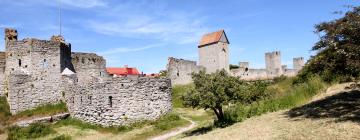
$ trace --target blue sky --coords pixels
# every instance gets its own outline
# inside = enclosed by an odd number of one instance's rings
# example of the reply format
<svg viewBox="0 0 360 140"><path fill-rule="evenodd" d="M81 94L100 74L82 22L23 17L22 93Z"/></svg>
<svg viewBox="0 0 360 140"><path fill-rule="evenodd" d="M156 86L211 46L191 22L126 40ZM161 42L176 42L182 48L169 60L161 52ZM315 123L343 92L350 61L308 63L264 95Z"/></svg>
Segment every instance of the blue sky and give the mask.
<svg viewBox="0 0 360 140"><path fill-rule="evenodd" d="M344 5L352 5L359 6L360 2L356 0L255 0L134 0L62 0L63 34L67 42L71 43L73 51L94 52L105 57L107 61L107 66L119 66L128 65L146 73L150 73L165 69L168 57L173 57L194 60L198 60L197 44L204 33L225 29L230 42L230 62L235 65L240 61L250 61L250 67L257 68L264 68L264 52L278 50L282 52L282 62L292 68L292 58L302 56L308 59L311 54L310 50L313 44L318 40L318 36L313 33L315 24L334 19L340 16L333 14L334 11L345 10ZM18 29L19 38L33 38L48 39L55 34L59 34L58 13L59 0L0 0L0 28L11 27ZM0 44L5 44L2 38ZM1 33L0 38L5 37ZM4 51L4 45L0 47Z"/></svg>

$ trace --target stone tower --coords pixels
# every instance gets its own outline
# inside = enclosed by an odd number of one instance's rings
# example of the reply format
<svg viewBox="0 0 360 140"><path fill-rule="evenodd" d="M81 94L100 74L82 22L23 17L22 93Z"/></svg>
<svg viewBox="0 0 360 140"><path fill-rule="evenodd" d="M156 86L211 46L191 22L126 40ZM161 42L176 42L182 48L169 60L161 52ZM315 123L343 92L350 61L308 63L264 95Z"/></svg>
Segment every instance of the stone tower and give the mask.
<svg viewBox="0 0 360 140"><path fill-rule="evenodd" d="M211 73L224 69L229 72L229 48L228 46L229 42L224 30L220 30L212 33L206 34L203 36L198 46L199 52L199 65L205 67L207 72L207 73Z"/></svg>
<svg viewBox="0 0 360 140"><path fill-rule="evenodd" d="M293 58L293 65L295 70L298 71L302 69L304 65L304 58L303 57L299 57L297 58Z"/></svg>
<svg viewBox="0 0 360 140"><path fill-rule="evenodd" d="M274 77L279 76L283 74L281 62L281 52L279 51L275 51L273 52L269 52L265 54L265 58L266 68L267 72L270 77Z"/></svg>

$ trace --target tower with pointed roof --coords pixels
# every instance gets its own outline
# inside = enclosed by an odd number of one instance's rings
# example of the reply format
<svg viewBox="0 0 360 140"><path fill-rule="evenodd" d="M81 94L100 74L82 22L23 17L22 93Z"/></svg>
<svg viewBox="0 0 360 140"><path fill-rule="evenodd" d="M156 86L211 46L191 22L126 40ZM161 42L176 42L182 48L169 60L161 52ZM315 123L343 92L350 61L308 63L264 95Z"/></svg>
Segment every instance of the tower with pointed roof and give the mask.
<svg viewBox="0 0 360 140"><path fill-rule="evenodd" d="M201 40L198 46L199 54L199 65L205 67L207 73L211 73L224 69L229 72L229 49L228 45L229 43L228 39L224 30L220 30L218 31L207 34L204 35Z"/></svg>

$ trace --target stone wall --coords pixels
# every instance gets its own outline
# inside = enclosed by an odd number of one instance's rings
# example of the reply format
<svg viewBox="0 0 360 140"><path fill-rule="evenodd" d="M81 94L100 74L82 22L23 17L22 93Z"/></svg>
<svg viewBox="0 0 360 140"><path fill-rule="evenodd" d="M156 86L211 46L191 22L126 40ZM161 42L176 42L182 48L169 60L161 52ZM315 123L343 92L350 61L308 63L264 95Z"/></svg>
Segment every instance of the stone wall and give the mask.
<svg viewBox="0 0 360 140"><path fill-rule="evenodd" d="M271 52L265 53L265 61L266 69L268 73L269 77L274 77L282 75L281 57L281 52L279 51L273 51L275 52Z"/></svg>
<svg viewBox="0 0 360 140"><path fill-rule="evenodd" d="M196 73L200 71L202 69L206 69L204 68L196 65L196 61L192 61L180 59L175 59L177 58L170 57L168 60L167 68L168 74L168 78L170 78L173 85L179 85L188 84L192 82L191 73L195 72Z"/></svg>
<svg viewBox="0 0 360 140"><path fill-rule="evenodd" d="M0 96L4 96L4 87L5 73L6 57L6 53L4 52L0 52Z"/></svg>
<svg viewBox="0 0 360 140"><path fill-rule="evenodd" d="M70 113L73 117L84 121L105 126L126 125L136 122L146 120L154 120L171 111L172 106L171 103L171 84L169 79L146 78L146 77L136 79L127 77L107 78L102 82L91 82L86 84L71 82L77 78L65 76L64 83L68 83L67 87L64 91Z"/></svg>
<svg viewBox="0 0 360 140"><path fill-rule="evenodd" d="M106 62L104 58L93 53L85 53L75 52L71 54L72 59L72 63L74 67L78 78L78 82L83 83L85 83L92 82L94 79L100 81L98 80L103 80L103 78L108 76L107 72L106 71Z"/></svg>
<svg viewBox="0 0 360 140"><path fill-rule="evenodd" d="M303 57L299 57L297 58L293 58L293 62L294 68L292 68L298 71L302 69L305 63L304 62L304 58Z"/></svg>
<svg viewBox="0 0 360 140"><path fill-rule="evenodd" d="M58 42L33 39L25 39L20 41L15 41L9 42L6 48L6 55L7 53L6 61L4 86L6 91L5 94L8 98L11 113L15 113L21 111L33 108L43 104L51 103L55 103L61 100L61 97L59 92L61 81L61 62L60 64L61 47L68 47Z"/></svg>
<svg viewBox="0 0 360 140"><path fill-rule="evenodd" d="M241 68L237 68L239 69L235 69L231 70L231 74L232 72L233 76L237 76L241 78L243 80L250 80L248 81L257 80L265 80L269 79L266 69L257 69Z"/></svg>
<svg viewBox="0 0 360 140"><path fill-rule="evenodd" d="M206 72L208 73L212 73L218 71L216 70L220 70L224 69L227 71L229 71L229 48L227 43L221 42L217 42L219 43L215 43L201 47L199 47L199 66L202 66L206 68Z"/></svg>

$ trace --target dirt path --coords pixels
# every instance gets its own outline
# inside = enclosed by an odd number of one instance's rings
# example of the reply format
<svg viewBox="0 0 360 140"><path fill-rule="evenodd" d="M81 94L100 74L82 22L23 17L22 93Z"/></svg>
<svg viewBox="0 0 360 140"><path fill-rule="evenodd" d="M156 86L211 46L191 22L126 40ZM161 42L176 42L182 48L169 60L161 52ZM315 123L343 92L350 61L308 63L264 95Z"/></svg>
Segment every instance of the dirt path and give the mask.
<svg viewBox="0 0 360 140"><path fill-rule="evenodd" d="M180 117L190 122L192 123L189 126L180 128L178 129L165 134L163 134L163 135L152 138L149 140L165 140L169 138L177 135L192 129L196 127L198 125L195 122L188 118L182 117Z"/></svg>
<svg viewBox="0 0 360 140"><path fill-rule="evenodd" d="M337 85L330 88L325 92L316 97L309 103L303 106L291 109L292 110L284 110L248 119L244 122L238 123L223 129L217 129L203 135L187 137L182 139L201 140L205 139L210 140L234 140L232 139L241 140L272 140L285 139L283 140L294 139L299 140L316 139L325 140L360 139L360 91L358 90L348 91L350 90L344 90L345 85Z"/></svg>

